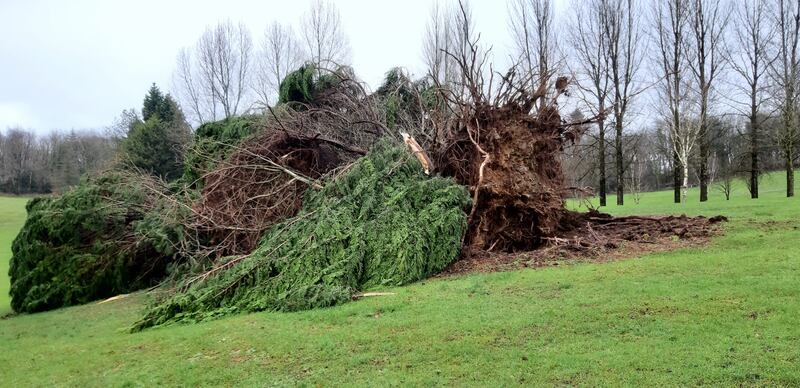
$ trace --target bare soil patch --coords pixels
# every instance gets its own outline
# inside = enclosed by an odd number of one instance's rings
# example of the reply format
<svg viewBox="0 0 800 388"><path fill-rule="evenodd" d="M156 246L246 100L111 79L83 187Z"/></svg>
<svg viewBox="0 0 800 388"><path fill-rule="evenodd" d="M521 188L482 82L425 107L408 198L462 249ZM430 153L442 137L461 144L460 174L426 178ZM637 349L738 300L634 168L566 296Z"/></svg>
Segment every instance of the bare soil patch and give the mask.
<svg viewBox="0 0 800 388"><path fill-rule="evenodd" d="M555 236L546 238L546 243L537 249L517 252L496 252L489 250L465 252L464 257L449 266L440 276L447 276L475 272L491 272L513 270L521 268L553 266L565 261L585 261L602 262L634 257L645 254L669 251L681 248L702 246L708 243L712 237L721 234L721 223L728 220L723 216L707 217L668 216L664 217L646 217L640 216L614 217L606 214L594 211L587 213L570 213L564 219L559 231Z"/></svg>

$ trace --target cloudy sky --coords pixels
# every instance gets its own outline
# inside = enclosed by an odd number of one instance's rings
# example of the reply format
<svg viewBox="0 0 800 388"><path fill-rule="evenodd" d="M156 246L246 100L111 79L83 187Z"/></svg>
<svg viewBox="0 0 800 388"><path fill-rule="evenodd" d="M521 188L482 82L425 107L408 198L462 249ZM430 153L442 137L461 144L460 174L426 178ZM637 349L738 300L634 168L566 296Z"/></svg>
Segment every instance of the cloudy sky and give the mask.
<svg viewBox="0 0 800 388"><path fill-rule="evenodd" d="M257 44L266 26L274 20L293 24L296 30L302 15L310 6L310 0L214 1L166 1L162 0L94 1L0 0L0 129L16 126L34 129L40 133L52 130L100 128L110 124L124 108L139 108L143 97L152 81L169 91L177 52L181 47L193 45L206 27L227 19L245 23L250 29ZM374 88L388 69L399 64L418 76L423 72L421 62L421 43L429 12L434 0L335 0L351 43L353 64L359 76ZM508 11L504 1L473 0L476 23L484 42L492 45L497 62L504 62L510 45L507 23Z"/></svg>

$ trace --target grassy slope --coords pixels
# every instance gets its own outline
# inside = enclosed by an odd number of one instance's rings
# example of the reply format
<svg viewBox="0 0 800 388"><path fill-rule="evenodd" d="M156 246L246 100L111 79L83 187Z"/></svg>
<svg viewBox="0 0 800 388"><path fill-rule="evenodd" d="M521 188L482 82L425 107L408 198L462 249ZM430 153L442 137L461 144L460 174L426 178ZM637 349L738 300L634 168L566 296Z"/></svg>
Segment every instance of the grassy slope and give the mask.
<svg viewBox="0 0 800 388"><path fill-rule="evenodd" d="M219 384L248 386L266 384L377 385L410 384L506 385L523 383L609 385L687 385L692 384L800 385L800 253L796 252L800 233L800 202L781 198L780 179L774 178L774 189L757 202L747 200L741 187L738 197L728 203L715 198L708 204L671 205L669 193L646 194L640 205L608 210L617 213L720 213L732 216L725 235L705 249L679 251L605 264L586 264L434 280L394 290L398 295L368 299L334 308L290 314L262 313L227 318L202 324L166 327L129 335L123 331L137 317L143 302L142 295L104 304L92 304L0 321L0 381L10 385L174 385Z"/></svg>
<svg viewBox="0 0 800 388"><path fill-rule="evenodd" d="M25 205L28 200L27 198L13 197L6 197L0 196L0 316L7 314L11 311L9 295L8 264L11 254L11 244L17 233L25 221Z"/></svg>

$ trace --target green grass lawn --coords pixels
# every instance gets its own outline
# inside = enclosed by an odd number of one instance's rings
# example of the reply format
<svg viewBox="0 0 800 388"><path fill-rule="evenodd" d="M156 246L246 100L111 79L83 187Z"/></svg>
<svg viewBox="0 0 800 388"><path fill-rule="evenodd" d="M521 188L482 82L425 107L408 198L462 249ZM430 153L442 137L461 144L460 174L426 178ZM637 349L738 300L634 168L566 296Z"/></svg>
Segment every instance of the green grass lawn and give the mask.
<svg viewBox="0 0 800 388"><path fill-rule="evenodd" d="M11 312L9 294L8 263L11 256L11 245L17 233L23 224L26 216L25 208L28 198L0 196L0 316L6 315L7 313Z"/></svg>
<svg viewBox="0 0 800 388"><path fill-rule="evenodd" d="M783 197L780 175L771 177L758 201L747 200L744 188L739 187L730 202L713 195L709 204L697 204L694 192L688 205L673 205L670 192L645 194L639 204L604 209L617 214L724 214L731 218L724 235L703 248L687 249L601 264L582 264L431 280L392 290L396 295L365 299L333 308L295 313L264 313L236 316L200 324L172 326L131 334L125 330L140 314L145 297L141 294L109 303L78 306L45 313L18 316L0 321L0 381L6 386L53 385L99 386L208 385L374 385L633 385L691 385L800 386L800 201ZM0 208L14 206L0 201Z"/></svg>

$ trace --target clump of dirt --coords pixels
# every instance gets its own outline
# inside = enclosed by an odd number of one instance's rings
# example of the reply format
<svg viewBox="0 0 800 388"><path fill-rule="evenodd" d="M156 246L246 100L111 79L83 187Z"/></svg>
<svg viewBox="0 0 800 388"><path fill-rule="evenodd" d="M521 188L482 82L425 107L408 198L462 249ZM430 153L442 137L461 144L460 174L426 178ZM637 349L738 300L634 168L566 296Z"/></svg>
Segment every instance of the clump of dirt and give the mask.
<svg viewBox="0 0 800 388"><path fill-rule="evenodd" d="M471 272L490 272L556 265L564 261L608 261L651 253L668 251L684 247L703 246L721 232L720 224L728 220L725 216L705 217L670 216L662 217L645 217L639 216L617 217L595 211L587 213L568 212L564 217L557 233L551 237L543 238L547 242L538 249L529 251L512 253L487 250L474 252L449 266L441 275L445 276Z"/></svg>

